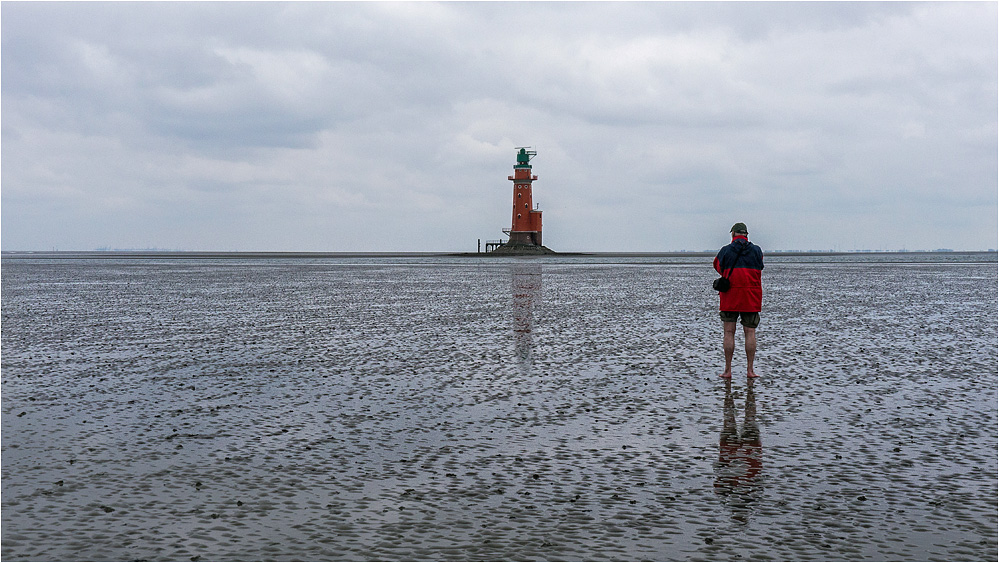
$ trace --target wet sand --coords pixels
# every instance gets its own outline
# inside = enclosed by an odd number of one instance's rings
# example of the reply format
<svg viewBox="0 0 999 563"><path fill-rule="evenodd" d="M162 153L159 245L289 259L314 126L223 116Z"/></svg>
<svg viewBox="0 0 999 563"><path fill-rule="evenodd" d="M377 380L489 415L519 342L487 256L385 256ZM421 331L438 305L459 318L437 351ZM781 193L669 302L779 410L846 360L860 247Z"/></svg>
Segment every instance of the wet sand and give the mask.
<svg viewBox="0 0 999 563"><path fill-rule="evenodd" d="M997 264L991 256L785 257L768 261L755 384L747 383L739 331L733 383L719 379L721 332L709 261L696 257L461 258L455 257L226 258L4 258L2 266L2 555L3 560L491 560L997 560Z"/></svg>

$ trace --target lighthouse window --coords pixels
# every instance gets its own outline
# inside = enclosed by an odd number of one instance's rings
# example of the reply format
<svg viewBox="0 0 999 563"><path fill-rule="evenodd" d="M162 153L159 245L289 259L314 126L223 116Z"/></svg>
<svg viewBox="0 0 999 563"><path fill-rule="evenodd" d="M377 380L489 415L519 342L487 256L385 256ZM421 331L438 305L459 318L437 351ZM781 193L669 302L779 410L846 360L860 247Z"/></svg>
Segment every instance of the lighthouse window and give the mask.
<svg viewBox="0 0 999 563"><path fill-rule="evenodd" d="M517 195L518 198L521 198L522 196L521 192L520 194L519 192Z"/></svg>
<svg viewBox="0 0 999 563"><path fill-rule="evenodd" d="M529 206L526 202L524 206L525 208L529 208Z"/></svg>
<svg viewBox="0 0 999 563"><path fill-rule="evenodd" d="M517 217L519 219L522 217L521 214L518 214Z"/></svg>

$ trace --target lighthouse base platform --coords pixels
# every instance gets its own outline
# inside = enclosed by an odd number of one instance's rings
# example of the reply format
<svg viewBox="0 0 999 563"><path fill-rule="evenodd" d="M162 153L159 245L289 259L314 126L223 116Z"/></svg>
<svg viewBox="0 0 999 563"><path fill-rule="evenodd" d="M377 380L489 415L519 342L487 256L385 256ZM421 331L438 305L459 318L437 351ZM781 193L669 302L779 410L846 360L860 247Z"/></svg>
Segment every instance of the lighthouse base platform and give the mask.
<svg viewBox="0 0 999 563"><path fill-rule="evenodd" d="M519 243L509 243L501 245L489 252L489 254L506 255L538 255L557 254L556 252L542 245L527 244Z"/></svg>

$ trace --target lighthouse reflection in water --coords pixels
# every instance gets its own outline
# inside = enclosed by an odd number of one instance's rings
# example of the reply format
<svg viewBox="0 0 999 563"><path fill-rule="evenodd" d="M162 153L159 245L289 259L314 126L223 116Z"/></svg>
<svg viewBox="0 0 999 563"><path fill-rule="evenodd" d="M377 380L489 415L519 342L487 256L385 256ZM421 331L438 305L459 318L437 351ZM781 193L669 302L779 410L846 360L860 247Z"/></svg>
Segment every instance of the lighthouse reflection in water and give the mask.
<svg viewBox="0 0 999 563"><path fill-rule="evenodd" d="M542 282L542 268L540 263L519 263L512 266L513 321L514 343L515 356L522 372L527 375L530 371L533 363L533 346L534 312L535 304L539 301Z"/></svg>

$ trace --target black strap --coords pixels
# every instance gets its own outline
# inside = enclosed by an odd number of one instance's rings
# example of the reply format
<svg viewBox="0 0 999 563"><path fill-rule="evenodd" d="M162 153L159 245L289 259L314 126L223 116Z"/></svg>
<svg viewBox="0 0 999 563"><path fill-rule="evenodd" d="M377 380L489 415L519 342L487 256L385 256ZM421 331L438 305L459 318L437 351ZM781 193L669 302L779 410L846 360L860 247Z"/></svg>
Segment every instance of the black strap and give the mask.
<svg viewBox="0 0 999 563"><path fill-rule="evenodd" d="M739 259L747 253L751 246L751 243L747 241L746 245L741 245L742 247L738 252L732 266L728 269L729 271L729 276L724 276L724 267L723 270L722 277L729 278L733 270Z"/></svg>

